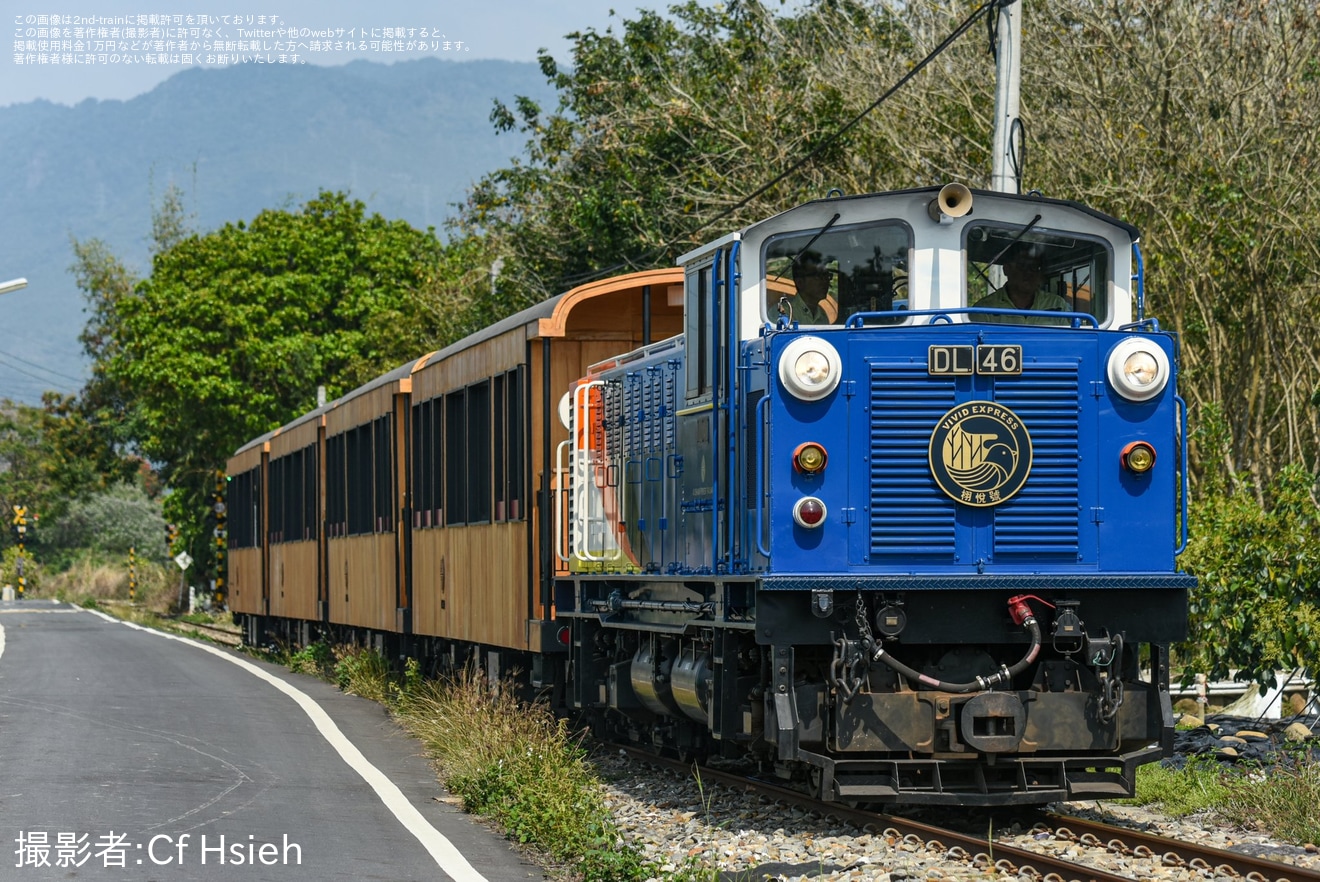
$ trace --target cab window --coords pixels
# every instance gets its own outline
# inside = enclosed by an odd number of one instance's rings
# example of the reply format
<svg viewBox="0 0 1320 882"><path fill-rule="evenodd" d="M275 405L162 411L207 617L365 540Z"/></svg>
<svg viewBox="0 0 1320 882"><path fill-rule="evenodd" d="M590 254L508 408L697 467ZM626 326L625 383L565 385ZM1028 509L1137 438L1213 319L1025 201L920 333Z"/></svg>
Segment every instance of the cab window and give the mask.
<svg viewBox="0 0 1320 882"><path fill-rule="evenodd" d="M1107 243L1073 234L992 224L971 224L966 231L966 304L996 310L1030 310L1036 313L1087 313L1102 323L1108 315L1113 259ZM1014 315L1000 312L970 313L971 321L1026 324L1069 324L1072 320L1061 314L1057 319L1047 315Z"/></svg>
<svg viewBox="0 0 1320 882"><path fill-rule="evenodd" d="M765 321L775 324L781 317L806 325L843 325L851 315L884 312L906 308L908 260L912 235L906 224L888 221L840 227L827 224L820 228L779 235L768 240L763 253Z"/></svg>

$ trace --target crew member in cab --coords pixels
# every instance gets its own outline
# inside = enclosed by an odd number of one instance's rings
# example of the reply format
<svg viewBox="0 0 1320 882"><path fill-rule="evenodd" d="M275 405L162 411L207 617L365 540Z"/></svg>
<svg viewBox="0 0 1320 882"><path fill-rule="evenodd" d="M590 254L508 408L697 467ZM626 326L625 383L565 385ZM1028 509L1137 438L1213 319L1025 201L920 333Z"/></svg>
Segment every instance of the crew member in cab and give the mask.
<svg viewBox="0 0 1320 882"><path fill-rule="evenodd" d="M839 306L836 298L831 291L832 272L824 264L819 252L807 251L802 254L792 263L792 275L797 295L792 306L794 320L802 324L832 324L836 321Z"/></svg>
<svg viewBox="0 0 1320 882"><path fill-rule="evenodd" d="M1046 278L1043 249L1039 244L1019 241L1005 252L1002 267L1006 280L1004 285L979 300L975 305L979 307L1056 312L1070 312L1070 307L1062 297L1044 288ZM1067 319L1033 315L1021 316L972 313L972 321L1046 325L1067 323Z"/></svg>

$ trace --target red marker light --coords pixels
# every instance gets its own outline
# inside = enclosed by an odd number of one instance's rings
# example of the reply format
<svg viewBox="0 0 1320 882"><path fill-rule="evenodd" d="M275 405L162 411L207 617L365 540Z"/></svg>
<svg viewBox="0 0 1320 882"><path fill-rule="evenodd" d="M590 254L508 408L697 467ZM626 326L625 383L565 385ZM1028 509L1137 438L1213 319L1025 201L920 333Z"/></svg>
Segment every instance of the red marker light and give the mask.
<svg viewBox="0 0 1320 882"><path fill-rule="evenodd" d="M559 643L566 646L570 644L571 634L569 626L562 626L558 631L556 635Z"/></svg>
<svg viewBox="0 0 1320 882"><path fill-rule="evenodd" d="M802 527L810 529L819 527L825 520L827 512L825 504L820 500L814 497L805 497L797 502L793 509L793 516L796 523Z"/></svg>

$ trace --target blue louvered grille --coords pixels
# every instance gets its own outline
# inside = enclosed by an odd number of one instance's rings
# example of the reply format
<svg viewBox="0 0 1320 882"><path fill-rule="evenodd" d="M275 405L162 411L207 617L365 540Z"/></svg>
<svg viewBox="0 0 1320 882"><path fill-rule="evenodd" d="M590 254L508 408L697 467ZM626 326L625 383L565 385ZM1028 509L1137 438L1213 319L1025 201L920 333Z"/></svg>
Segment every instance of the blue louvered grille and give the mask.
<svg viewBox="0 0 1320 882"><path fill-rule="evenodd" d="M1075 556L1079 550L1078 461L1079 400L1077 364L1029 365L1021 376L996 378L993 399L1015 411L1029 431L1034 451L1030 478L1015 497L994 509L994 551L997 556L1019 554L1054 554Z"/></svg>
<svg viewBox="0 0 1320 882"><path fill-rule="evenodd" d="M938 490L931 477L928 462L928 447L932 425L956 403L954 380L929 377L925 364L870 364L870 551L872 556L923 555L951 558L955 548L955 503Z"/></svg>

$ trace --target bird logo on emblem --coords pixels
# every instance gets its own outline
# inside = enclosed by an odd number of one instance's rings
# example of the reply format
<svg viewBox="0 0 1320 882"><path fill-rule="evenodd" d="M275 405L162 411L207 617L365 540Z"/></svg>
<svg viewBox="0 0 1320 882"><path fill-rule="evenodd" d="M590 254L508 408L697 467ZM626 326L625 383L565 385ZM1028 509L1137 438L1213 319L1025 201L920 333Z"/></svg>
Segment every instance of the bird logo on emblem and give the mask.
<svg viewBox="0 0 1320 882"><path fill-rule="evenodd" d="M1029 435L1020 418L1007 407L991 403L973 403L953 408L938 421L930 440L929 461L932 474L941 490L956 501L975 506L994 506L1013 496L1025 483L1031 465L1031 443Z"/></svg>

